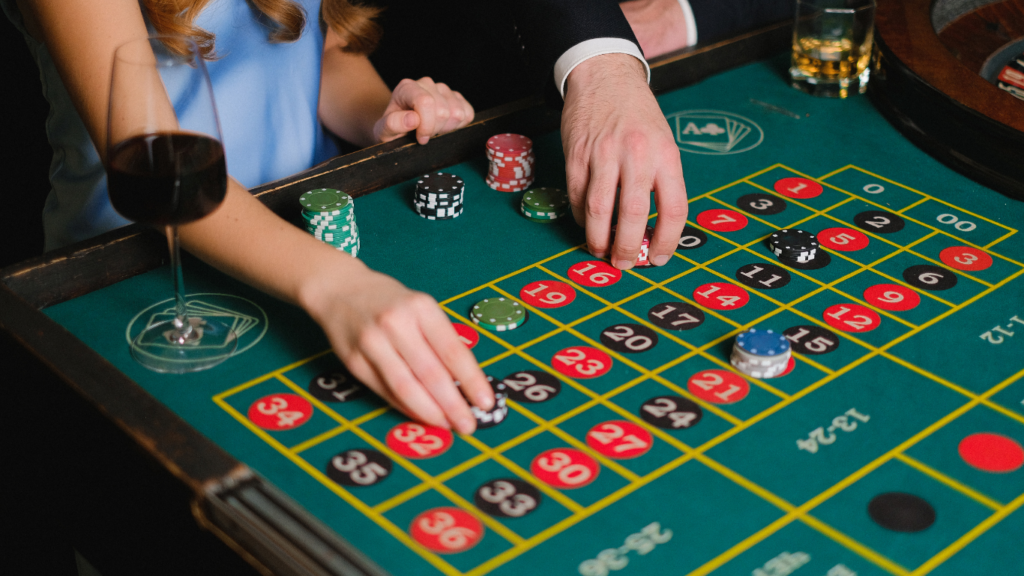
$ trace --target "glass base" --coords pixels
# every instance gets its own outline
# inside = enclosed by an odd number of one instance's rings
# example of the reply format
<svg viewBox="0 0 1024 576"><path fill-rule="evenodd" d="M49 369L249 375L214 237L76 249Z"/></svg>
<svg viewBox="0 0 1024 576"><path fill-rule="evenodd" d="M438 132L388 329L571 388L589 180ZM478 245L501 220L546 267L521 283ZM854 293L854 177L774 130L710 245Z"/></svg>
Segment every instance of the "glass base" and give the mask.
<svg viewBox="0 0 1024 576"><path fill-rule="evenodd" d="M158 372L179 374L204 370L217 365L230 357L237 347L237 337L230 324L217 320L193 316L189 318L192 330L188 337L180 338L173 319L154 323L141 332L132 342L130 348L132 356L139 363L149 369Z"/></svg>
<svg viewBox="0 0 1024 576"><path fill-rule="evenodd" d="M832 98L845 98L852 94L861 94L865 93L870 75L870 69L866 68L860 75L854 77L841 79L829 79L807 76L795 67L790 69L791 86L814 96Z"/></svg>

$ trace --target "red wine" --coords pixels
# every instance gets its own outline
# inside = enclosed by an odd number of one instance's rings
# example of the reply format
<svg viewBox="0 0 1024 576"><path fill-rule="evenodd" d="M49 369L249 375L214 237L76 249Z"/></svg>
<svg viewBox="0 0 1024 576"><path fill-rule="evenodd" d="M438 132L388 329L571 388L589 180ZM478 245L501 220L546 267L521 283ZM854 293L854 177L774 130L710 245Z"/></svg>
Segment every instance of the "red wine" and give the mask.
<svg viewBox="0 0 1024 576"><path fill-rule="evenodd" d="M108 193L113 207L124 217L134 221L158 226L191 222L209 214L223 201L226 192L227 178L223 147L217 140L202 135L183 133L155 133L133 137L117 144L111 152L108 164Z"/></svg>

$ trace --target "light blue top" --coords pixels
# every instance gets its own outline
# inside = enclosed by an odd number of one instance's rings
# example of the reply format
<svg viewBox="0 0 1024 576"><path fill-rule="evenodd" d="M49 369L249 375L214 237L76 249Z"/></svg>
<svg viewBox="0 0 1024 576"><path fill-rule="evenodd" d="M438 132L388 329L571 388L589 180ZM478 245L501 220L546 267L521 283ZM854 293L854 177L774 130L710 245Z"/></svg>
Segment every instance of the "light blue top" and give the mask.
<svg viewBox="0 0 1024 576"><path fill-rule="evenodd" d="M215 48L219 58L207 63L220 118L229 174L249 188L305 170L337 154L337 150L317 118L323 38L318 26L321 0L297 0L306 10L306 26L297 42L272 44L268 40L268 28L257 19L258 13L244 0L213 0L201 13L195 24L216 35ZM95 148L61 80L46 46L27 35L15 0L0 0L5 13L22 33L39 68L43 92L51 107L45 127L54 155L49 172L51 188L44 210L45 249L50 250L123 226L129 222L114 211L107 196L106 175Z"/></svg>

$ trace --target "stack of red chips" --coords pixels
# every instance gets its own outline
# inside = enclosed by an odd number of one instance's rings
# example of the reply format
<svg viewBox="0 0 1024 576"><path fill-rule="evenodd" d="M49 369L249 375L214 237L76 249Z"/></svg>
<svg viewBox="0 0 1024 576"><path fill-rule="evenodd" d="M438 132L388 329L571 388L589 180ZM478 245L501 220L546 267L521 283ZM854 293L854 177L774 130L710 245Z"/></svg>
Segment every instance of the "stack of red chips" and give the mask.
<svg viewBox="0 0 1024 576"><path fill-rule="evenodd" d="M520 192L529 188L534 180L534 172L535 158L533 154L533 144L530 138L516 134L506 133L493 136L488 140L486 145L489 168L486 182L493 189L505 192Z"/></svg>
<svg viewBox="0 0 1024 576"><path fill-rule="evenodd" d="M644 235L639 255L634 265L636 267L646 267L651 266L649 259L649 254L650 244L652 241L654 233L654 228L651 226L647 226ZM611 229L612 233L612 242L614 242L614 236L616 231L616 227L614 224Z"/></svg>

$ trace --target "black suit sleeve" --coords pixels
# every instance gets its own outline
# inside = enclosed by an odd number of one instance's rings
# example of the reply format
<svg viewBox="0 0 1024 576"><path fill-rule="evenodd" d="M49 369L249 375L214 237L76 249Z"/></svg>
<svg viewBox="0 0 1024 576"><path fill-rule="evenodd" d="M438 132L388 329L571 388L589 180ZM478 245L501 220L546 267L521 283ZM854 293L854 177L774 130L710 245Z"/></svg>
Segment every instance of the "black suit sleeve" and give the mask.
<svg viewBox="0 0 1024 576"><path fill-rule="evenodd" d="M507 3L529 68L538 81L545 81L540 75L545 75L549 88L554 89L553 71L556 61L570 48L584 41L599 38L622 38L639 45L616 0L516 0Z"/></svg>
<svg viewBox="0 0 1024 576"><path fill-rule="evenodd" d="M715 42L739 33L758 28L779 21L793 18L795 14L795 2L791 0L688 0L696 23L698 42L703 45Z"/></svg>

